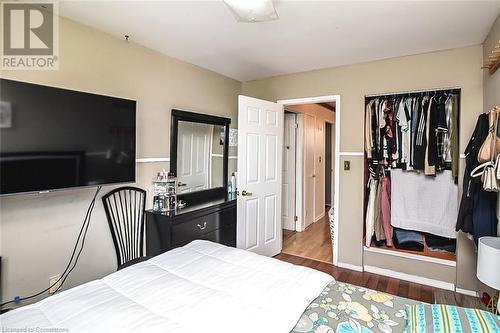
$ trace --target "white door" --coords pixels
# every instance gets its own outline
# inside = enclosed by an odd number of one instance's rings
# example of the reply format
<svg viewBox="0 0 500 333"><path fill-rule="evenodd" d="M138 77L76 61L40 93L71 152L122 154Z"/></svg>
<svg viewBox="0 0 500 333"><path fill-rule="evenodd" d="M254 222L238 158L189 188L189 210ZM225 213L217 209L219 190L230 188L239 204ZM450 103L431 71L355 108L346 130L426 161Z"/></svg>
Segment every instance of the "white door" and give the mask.
<svg viewBox="0 0 500 333"><path fill-rule="evenodd" d="M308 114L304 114L304 150L305 178L305 218L304 229L314 222L315 208L315 149L315 117Z"/></svg>
<svg viewBox="0 0 500 333"><path fill-rule="evenodd" d="M238 186L239 194L237 200L237 247L268 256L273 256L280 253L282 244L281 213L282 150L284 129L283 124L283 106L275 103L239 95L238 103Z"/></svg>
<svg viewBox="0 0 500 333"><path fill-rule="evenodd" d="M295 185L296 177L296 129L296 115L293 113L285 113L284 122L284 135L283 164L282 168L283 172L282 176L283 181L282 188L282 221L284 229L295 231L295 197L296 189Z"/></svg>
<svg viewBox="0 0 500 333"><path fill-rule="evenodd" d="M209 169L210 155L210 142L212 129L212 125L182 121L180 121L178 127L179 138L178 143L178 168L177 172L178 182L178 188L180 193L184 193L206 189L208 188L210 175Z"/></svg>

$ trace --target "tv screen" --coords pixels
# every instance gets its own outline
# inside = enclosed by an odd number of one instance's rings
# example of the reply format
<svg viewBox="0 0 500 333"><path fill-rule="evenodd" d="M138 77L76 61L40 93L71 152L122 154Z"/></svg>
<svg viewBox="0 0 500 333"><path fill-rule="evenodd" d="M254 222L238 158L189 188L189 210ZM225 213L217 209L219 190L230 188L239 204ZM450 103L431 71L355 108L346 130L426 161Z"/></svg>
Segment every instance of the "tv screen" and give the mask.
<svg viewBox="0 0 500 333"><path fill-rule="evenodd" d="M130 100L4 79L0 79L0 195L43 191L76 187L129 182L135 182L136 138L136 102Z"/></svg>

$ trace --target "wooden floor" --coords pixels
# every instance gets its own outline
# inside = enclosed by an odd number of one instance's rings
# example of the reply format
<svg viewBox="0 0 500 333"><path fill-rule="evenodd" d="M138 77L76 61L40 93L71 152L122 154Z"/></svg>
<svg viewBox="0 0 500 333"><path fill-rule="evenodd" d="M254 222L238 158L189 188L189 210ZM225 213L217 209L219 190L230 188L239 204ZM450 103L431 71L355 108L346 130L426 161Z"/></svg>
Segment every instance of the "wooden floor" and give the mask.
<svg viewBox="0 0 500 333"><path fill-rule="evenodd" d="M361 272L340 268L327 263L282 253L281 253L274 258L295 264L305 266L322 271L333 276L338 281L344 282L383 292L424 302L456 305L466 307L480 308L485 309L478 297L477 298L456 293L446 290L435 288L375 274L366 272Z"/></svg>
<svg viewBox="0 0 500 333"><path fill-rule="evenodd" d="M307 227L305 231L299 232L283 230L283 242L282 253L315 260L327 263L333 263L332 245L331 241L328 215L325 213L325 217Z"/></svg>

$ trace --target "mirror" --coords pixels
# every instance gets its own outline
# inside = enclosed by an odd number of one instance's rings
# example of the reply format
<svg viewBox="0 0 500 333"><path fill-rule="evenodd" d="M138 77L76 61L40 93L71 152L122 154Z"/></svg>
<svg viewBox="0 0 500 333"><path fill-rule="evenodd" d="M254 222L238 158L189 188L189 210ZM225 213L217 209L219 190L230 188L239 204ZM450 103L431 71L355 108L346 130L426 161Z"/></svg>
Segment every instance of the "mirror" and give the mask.
<svg viewBox="0 0 500 333"><path fill-rule="evenodd" d="M223 188L227 187L228 141L226 134L229 129L229 125L230 119L176 110L172 110L171 172L177 176L177 188L178 194L190 193L218 188Z"/></svg>

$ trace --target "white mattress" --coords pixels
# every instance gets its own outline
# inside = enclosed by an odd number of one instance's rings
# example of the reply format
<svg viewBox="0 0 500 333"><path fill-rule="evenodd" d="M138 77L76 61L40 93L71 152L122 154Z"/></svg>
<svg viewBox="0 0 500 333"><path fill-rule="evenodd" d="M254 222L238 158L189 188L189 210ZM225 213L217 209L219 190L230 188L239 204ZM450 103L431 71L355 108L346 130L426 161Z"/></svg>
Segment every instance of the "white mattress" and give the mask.
<svg viewBox="0 0 500 333"><path fill-rule="evenodd" d="M327 284L333 280L331 276L308 268L291 264L245 251L223 246L212 242L197 240L183 247L178 248L109 275L100 280L93 281L49 297L37 303L8 312L0 317L1 327L6 328L48 328L67 329L71 332L249 332L288 332L293 329L306 307L319 295Z"/></svg>

